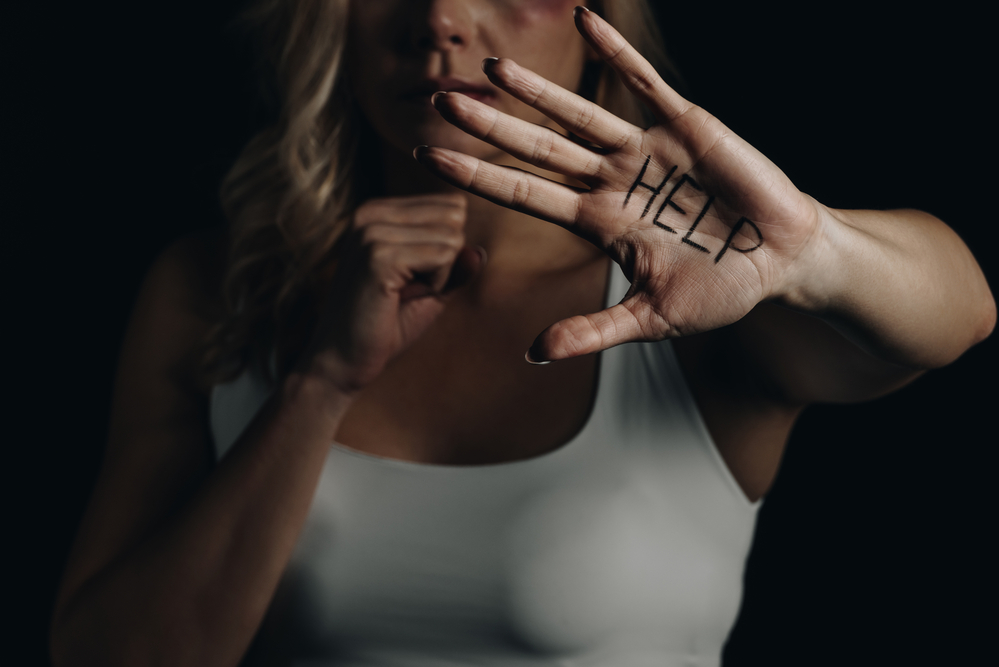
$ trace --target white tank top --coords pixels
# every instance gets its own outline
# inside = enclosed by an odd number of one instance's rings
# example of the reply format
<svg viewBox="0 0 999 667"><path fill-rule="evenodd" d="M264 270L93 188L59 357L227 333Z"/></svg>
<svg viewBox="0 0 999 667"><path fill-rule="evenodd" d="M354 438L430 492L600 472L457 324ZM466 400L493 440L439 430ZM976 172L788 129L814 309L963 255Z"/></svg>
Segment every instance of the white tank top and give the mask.
<svg viewBox="0 0 999 667"><path fill-rule="evenodd" d="M584 428L563 447L533 459L479 466L430 465L376 457L332 443L303 531L266 618L244 664L347 667L545 666L576 667L716 667L740 606L743 574L760 502L749 503L714 446L682 376L669 341L623 345L601 353L595 402ZM217 456L221 458L266 399L269 387L253 373L213 389L210 416ZM616 304L629 286L615 264L607 295Z"/></svg>

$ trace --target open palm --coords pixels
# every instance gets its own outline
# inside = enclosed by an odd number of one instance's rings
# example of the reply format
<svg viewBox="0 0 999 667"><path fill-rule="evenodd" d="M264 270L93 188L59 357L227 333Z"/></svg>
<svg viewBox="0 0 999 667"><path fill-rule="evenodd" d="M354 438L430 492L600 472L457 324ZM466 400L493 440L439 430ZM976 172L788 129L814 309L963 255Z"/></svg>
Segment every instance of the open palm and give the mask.
<svg viewBox="0 0 999 667"><path fill-rule="evenodd" d="M594 352L625 342L659 340L717 328L740 319L758 303L792 289L793 264L819 227L818 203L800 192L774 164L702 109L681 98L617 31L591 11L577 11L575 24L589 44L656 115L657 123L645 131L506 59L485 61L484 70L495 85L545 114L581 141L574 141L550 129L520 120L458 93L436 94L434 104L450 123L532 165L568 176L588 186L573 188L521 170L494 165L454 151L422 147L416 157L438 175L466 191L565 227L603 249L620 265L633 286L621 303L598 313L563 320L546 329L531 348L534 358L553 360Z"/></svg>

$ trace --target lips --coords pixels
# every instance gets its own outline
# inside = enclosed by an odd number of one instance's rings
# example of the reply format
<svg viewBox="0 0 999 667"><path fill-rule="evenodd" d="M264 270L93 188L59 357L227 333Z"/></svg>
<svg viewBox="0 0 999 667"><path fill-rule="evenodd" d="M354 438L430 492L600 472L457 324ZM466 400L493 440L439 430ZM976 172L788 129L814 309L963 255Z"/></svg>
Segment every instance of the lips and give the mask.
<svg viewBox="0 0 999 667"><path fill-rule="evenodd" d="M493 104L497 98L498 89L490 85L482 85L454 77L442 77L438 78L425 79L405 91L402 96L403 100L429 106L431 96L438 91L457 92L487 104Z"/></svg>

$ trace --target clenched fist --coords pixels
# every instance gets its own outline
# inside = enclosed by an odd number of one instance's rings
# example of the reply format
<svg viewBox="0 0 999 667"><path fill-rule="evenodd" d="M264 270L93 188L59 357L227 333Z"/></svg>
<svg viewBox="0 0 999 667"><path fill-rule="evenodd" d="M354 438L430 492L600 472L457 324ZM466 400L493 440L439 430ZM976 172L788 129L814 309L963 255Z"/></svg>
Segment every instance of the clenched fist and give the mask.
<svg viewBox="0 0 999 667"><path fill-rule="evenodd" d="M415 341L441 313L448 293L466 283L480 270L485 258L484 249L465 246L466 197L458 194L436 194L409 197L377 199L366 202L354 214L320 320L304 362L314 372L319 372L341 391L352 394L377 378L389 361Z"/></svg>

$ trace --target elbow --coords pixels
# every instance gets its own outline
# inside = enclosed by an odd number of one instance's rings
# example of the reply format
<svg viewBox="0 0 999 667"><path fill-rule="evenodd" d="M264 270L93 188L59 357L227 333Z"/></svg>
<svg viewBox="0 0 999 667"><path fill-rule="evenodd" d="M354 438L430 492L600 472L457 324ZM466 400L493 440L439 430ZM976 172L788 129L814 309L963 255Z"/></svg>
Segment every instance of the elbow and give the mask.
<svg viewBox="0 0 999 667"><path fill-rule="evenodd" d="M948 355L934 363L925 366L925 370L946 366L955 361L971 348L987 339L994 331L997 318L997 307L993 296L986 285L983 295L978 289L980 295L973 300L973 308L966 311L962 318L964 325L952 333L952 344Z"/></svg>
<svg viewBox="0 0 999 667"><path fill-rule="evenodd" d="M979 325L975 333L973 345L981 342L991 335L994 330L996 322L997 314L996 303L990 292L984 300L984 305L979 320Z"/></svg>
<svg viewBox="0 0 999 667"><path fill-rule="evenodd" d="M963 352L988 338L993 332L996 324L997 312L995 299L986 285L983 297L977 300L978 306L968 329L968 342Z"/></svg>
<svg viewBox="0 0 999 667"><path fill-rule="evenodd" d="M969 350L986 339L994 332L997 316L995 300L989 295L983 301L981 305L964 330L964 336L956 339L949 353L941 358L935 359L920 366L918 370L931 370L944 367L956 361Z"/></svg>
<svg viewBox="0 0 999 667"><path fill-rule="evenodd" d="M983 341L993 333L997 318L997 310L995 298L989 286L988 281L980 267L975 263L976 275L971 284L966 287L966 293L970 295L976 305L973 329L969 332L971 336L969 347L973 346Z"/></svg>

